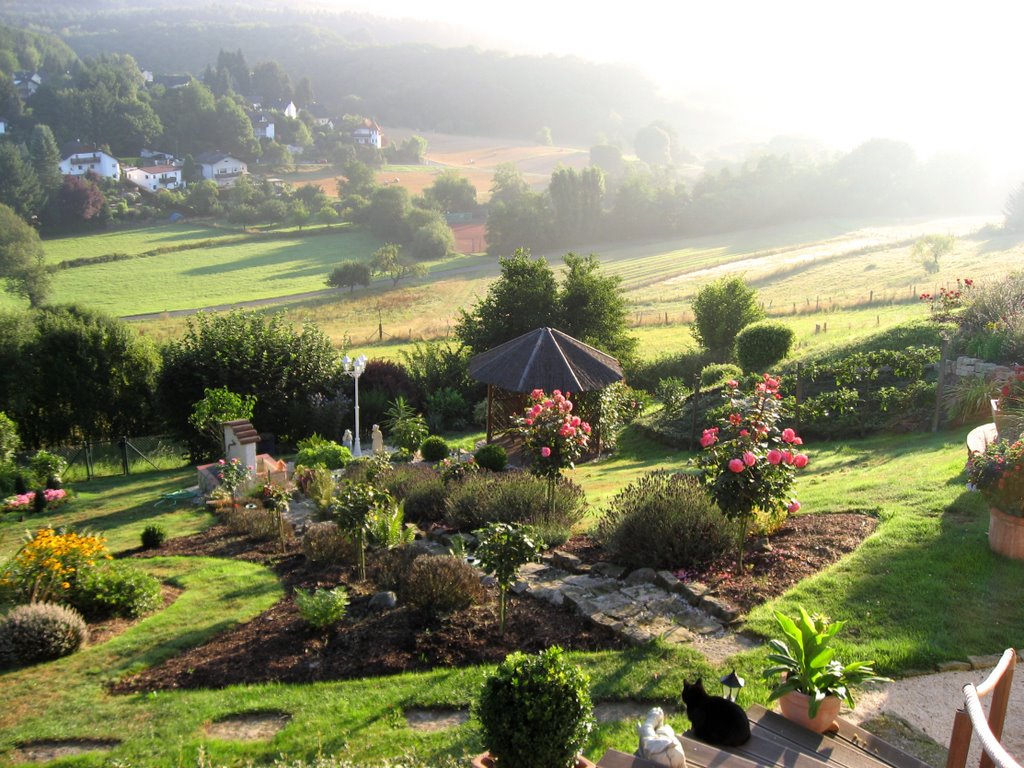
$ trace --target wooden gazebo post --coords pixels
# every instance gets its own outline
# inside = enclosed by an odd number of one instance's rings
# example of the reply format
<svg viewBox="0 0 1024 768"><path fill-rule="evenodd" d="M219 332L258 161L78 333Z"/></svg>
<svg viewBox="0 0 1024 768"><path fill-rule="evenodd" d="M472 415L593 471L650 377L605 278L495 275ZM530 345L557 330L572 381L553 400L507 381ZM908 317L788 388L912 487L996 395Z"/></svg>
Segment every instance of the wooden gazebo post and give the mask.
<svg viewBox="0 0 1024 768"><path fill-rule="evenodd" d="M489 444L493 441L493 385L488 383L487 394L487 415L486 438L486 443Z"/></svg>

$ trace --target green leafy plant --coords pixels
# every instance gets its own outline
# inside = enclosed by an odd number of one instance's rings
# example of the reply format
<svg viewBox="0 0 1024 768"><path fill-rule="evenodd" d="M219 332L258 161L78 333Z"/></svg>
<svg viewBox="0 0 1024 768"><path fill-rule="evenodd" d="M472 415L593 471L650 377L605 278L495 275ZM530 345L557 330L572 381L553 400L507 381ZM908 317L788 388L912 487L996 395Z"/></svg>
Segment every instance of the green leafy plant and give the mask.
<svg viewBox="0 0 1024 768"><path fill-rule="evenodd" d="M736 356L743 370L749 373L761 373L768 370L787 357L795 340L796 335L792 328L782 322L765 320L749 324L740 331L736 338Z"/></svg>
<svg viewBox="0 0 1024 768"><path fill-rule="evenodd" d="M67 467L67 461L62 457L53 453L40 449L30 460L29 464L35 484L40 488L46 486L52 477L59 483L62 475Z"/></svg>
<svg viewBox="0 0 1024 768"><path fill-rule="evenodd" d="M822 702L828 694L838 696L850 707L854 707L853 688L866 683L887 682L887 678L876 676L870 660L844 664L835 659L835 650L831 644L834 637L844 626L844 621L831 622L822 616L812 616L801 606L798 621L776 611L775 616L784 638L769 640L771 652L766 658L774 665L763 670L763 677L767 680L779 675L783 676L772 690L769 698L773 701L793 690L809 696L809 717L815 717Z"/></svg>
<svg viewBox="0 0 1024 768"><path fill-rule="evenodd" d="M253 467L245 465L237 457L228 462L223 459L219 460L218 478L221 482L222 486L231 497L233 505L237 505L239 492L243 491L252 478L253 472Z"/></svg>
<svg viewBox="0 0 1024 768"><path fill-rule="evenodd" d="M156 524L150 524L145 527L141 534L141 547L146 550L159 548L167 538L167 531L163 526Z"/></svg>
<svg viewBox="0 0 1024 768"><path fill-rule="evenodd" d="M89 619L103 619L111 617L138 617L155 610L161 605L161 585L157 579L127 562L114 561L86 571L79 578L67 601Z"/></svg>
<svg viewBox="0 0 1024 768"><path fill-rule="evenodd" d="M307 623L319 629L323 629L335 623L343 618L347 611L349 600L348 594L344 587L338 586L330 590L319 588L312 592L301 589L296 589L294 595L295 603L301 618Z"/></svg>
<svg viewBox="0 0 1024 768"><path fill-rule="evenodd" d="M429 432L426 422L409 404L404 397L399 396L391 404L385 413L386 417L385 424L390 433L392 442L400 448L404 448L412 453L418 450L423 440L428 436Z"/></svg>
<svg viewBox="0 0 1024 768"><path fill-rule="evenodd" d="M424 461L435 462L441 461L449 455L450 449L446 441L441 436L433 435L424 439L420 446L420 452Z"/></svg>
<svg viewBox="0 0 1024 768"><path fill-rule="evenodd" d="M969 490L979 491L990 505L1009 515L1024 518L1024 440L1018 439L1012 441L1004 439L988 444L983 452L971 454L966 466Z"/></svg>
<svg viewBox="0 0 1024 768"><path fill-rule="evenodd" d="M411 542L415 537L415 529L411 527L406 527L404 521L404 502L396 502L393 498L389 503L383 503L374 507L369 516L367 528L367 540L370 545L389 549Z"/></svg>
<svg viewBox="0 0 1024 768"><path fill-rule="evenodd" d="M511 653L485 682L474 712L481 724L485 744L498 765L529 766L536 768L571 768L593 726L593 718L588 676L579 668L569 663L560 647L554 645L534 656L520 652Z"/></svg>
<svg viewBox="0 0 1024 768"><path fill-rule="evenodd" d="M358 570L360 579L365 581L366 575L365 552L368 534L372 523L372 516L382 508L390 507L394 502L391 495L370 483L355 483L348 481L336 491L330 514L340 528L355 539L358 551Z"/></svg>
<svg viewBox="0 0 1024 768"><path fill-rule="evenodd" d="M353 458L349 449L333 441L328 440L316 434L297 442L298 451L295 461L296 465L300 465L308 467L321 466L330 470L344 468Z"/></svg>
<svg viewBox="0 0 1024 768"><path fill-rule="evenodd" d="M505 523L494 523L479 532L479 543L476 553L480 566L485 572L494 575L499 587L499 628L502 635L505 629L507 592L514 585L519 567L537 558L540 550L537 545L522 526Z"/></svg>
<svg viewBox="0 0 1024 768"><path fill-rule="evenodd" d="M40 602L16 606L0 619L0 667L18 666L56 659L70 654L78 650L88 637L88 630L82 616L74 609L61 605Z"/></svg>
<svg viewBox="0 0 1024 768"><path fill-rule="evenodd" d="M503 472L507 466L508 462L507 452L503 446L492 443L481 447L475 452L474 457L477 467L495 472Z"/></svg>
<svg viewBox="0 0 1024 768"><path fill-rule="evenodd" d="M256 398L250 395L244 396L234 393L226 387L204 388L204 397L193 404L188 422L203 438L209 455L215 456L223 450L224 440L222 424L226 422L240 419L251 420L256 402Z"/></svg>

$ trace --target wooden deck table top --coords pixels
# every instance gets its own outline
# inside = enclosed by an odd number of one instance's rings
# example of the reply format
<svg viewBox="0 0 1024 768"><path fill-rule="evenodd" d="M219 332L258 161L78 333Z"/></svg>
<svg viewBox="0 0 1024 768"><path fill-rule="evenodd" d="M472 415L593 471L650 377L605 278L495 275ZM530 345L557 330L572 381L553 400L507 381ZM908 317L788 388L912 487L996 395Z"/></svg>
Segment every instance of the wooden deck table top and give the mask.
<svg viewBox="0 0 1024 768"><path fill-rule="evenodd" d="M742 746L728 748L716 747L686 736L680 736L689 768L763 768L769 766L784 768L930 768L927 764L841 718L837 720L840 729L834 734L819 735L791 722L785 718L758 705L753 705L746 711L751 725L751 740ZM657 764L610 749L597 764L601 768L658 768Z"/></svg>

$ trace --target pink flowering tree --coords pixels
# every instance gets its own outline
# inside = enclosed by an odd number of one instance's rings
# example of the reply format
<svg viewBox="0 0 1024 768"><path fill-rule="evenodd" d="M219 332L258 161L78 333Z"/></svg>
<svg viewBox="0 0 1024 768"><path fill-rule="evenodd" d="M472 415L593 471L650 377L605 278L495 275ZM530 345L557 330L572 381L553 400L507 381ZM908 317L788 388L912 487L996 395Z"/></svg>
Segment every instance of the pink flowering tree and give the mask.
<svg viewBox="0 0 1024 768"><path fill-rule="evenodd" d="M730 406L728 416L722 420L721 426L706 429L701 436L702 453L695 460L710 495L726 516L739 524L737 556L737 571L742 573L744 546L750 520L756 510L772 513L784 510L794 514L801 506L791 493L796 471L808 465L808 457L801 451L802 439L791 429L780 424L786 416L777 380L765 373L751 393L743 392L736 381L728 382L726 393Z"/></svg>
<svg viewBox="0 0 1024 768"><path fill-rule="evenodd" d="M548 480L548 508L553 514L555 505L555 488L563 469L574 467L587 448L591 432L590 425L572 413L574 406L567 393L563 395L560 390L554 390L550 396L540 389L534 389L529 396L529 403L523 415L517 422L517 426L524 439L524 447L530 459L530 468L533 473Z"/></svg>

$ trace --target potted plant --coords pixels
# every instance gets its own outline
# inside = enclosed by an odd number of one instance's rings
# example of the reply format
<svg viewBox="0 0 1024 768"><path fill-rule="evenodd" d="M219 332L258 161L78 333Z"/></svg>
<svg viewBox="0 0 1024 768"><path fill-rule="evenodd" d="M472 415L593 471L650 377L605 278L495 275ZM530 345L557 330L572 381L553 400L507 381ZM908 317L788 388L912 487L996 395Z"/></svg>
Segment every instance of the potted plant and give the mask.
<svg viewBox="0 0 1024 768"><path fill-rule="evenodd" d="M1002 438L1015 439L1024 431L1024 366L1015 364L1013 373L1009 379L998 382L995 394L991 401L992 414L998 435Z"/></svg>
<svg viewBox="0 0 1024 768"><path fill-rule="evenodd" d="M595 765L580 754L580 750L593 725L592 706L589 690L589 680L583 671L566 660L561 648L553 646L534 656L519 652L511 653L485 682L474 713L481 723L485 742L489 751L473 759L474 768L582 768Z"/></svg>
<svg viewBox="0 0 1024 768"><path fill-rule="evenodd" d="M1014 559L1024 559L1024 440L1019 438L1013 441L1002 439L989 444L983 452L973 452L967 462L968 489L980 492L988 503L990 511L989 542L991 550Z"/></svg>
<svg viewBox="0 0 1024 768"><path fill-rule="evenodd" d="M845 624L841 621L831 622L822 616L810 616L802 606L798 622L776 611L776 619L785 638L769 640L771 651L767 658L773 665L762 672L765 680L781 674L781 678L771 691L770 700L779 700L783 715L815 732L822 733L831 728L843 702L854 707L853 688L866 683L889 681L875 674L870 661L843 663L834 658L835 650L831 645L832 640Z"/></svg>

